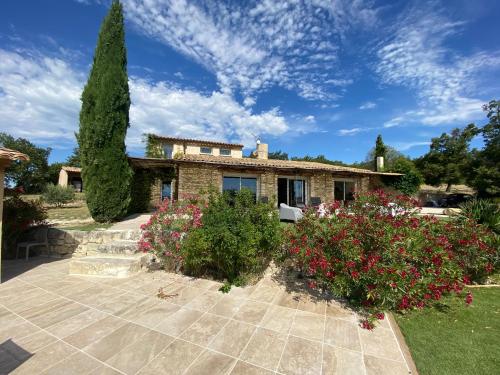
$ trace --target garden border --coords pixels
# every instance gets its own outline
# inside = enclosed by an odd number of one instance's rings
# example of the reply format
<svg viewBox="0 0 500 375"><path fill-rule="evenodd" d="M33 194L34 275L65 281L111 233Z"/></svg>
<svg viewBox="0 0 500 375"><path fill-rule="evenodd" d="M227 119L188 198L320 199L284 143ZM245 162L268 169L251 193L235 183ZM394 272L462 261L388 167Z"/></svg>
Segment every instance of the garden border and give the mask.
<svg viewBox="0 0 500 375"><path fill-rule="evenodd" d="M401 331L398 324L394 318L392 313L388 312L386 316L389 321L390 326L391 326L404 358L409 368L412 375L419 375L416 365L413 359L409 348L406 343L404 336Z"/></svg>

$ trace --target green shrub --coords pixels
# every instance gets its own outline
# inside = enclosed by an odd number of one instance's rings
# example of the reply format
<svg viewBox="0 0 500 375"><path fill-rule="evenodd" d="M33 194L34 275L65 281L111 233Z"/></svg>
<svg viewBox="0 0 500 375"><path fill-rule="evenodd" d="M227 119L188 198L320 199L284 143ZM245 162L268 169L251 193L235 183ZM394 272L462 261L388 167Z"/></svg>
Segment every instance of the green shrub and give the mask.
<svg viewBox="0 0 500 375"><path fill-rule="evenodd" d="M54 205L58 208L64 204L71 202L75 199L75 191L73 187L69 186L63 186L51 184L47 184L45 190L42 195L43 201L49 204Z"/></svg>
<svg viewBox="0 0 500 375"><path fill-rule="evenodd" d="M500 234L500 209L499 204L492 200L488 199L476 199L476 198L464 203L459 206L462 211L462 216L468 218L472 219L486 226L498 234Z"/></svg>
<svg viewBox="0 0 500 375"><path fill-rule="evenodd" d="M4 200L2 227L2 238L4 245L2 256L8 258L13 257L16 243L20 236L31 227L44 224L47 217L47 214L40 199L36 200L25 200L21 199L20 195L22 191L16 190L11 192Z"/></svg>
<svg viewBox="0 0 500 375"><path fill-rule="evenodd" d="M207 202L199 201L196 197L174 202L165 200L148 222L141 227L143 231L139 246L142 251L152 253L159 259L163 267L177 271L182 270L189 274L199 276L208 275L227 280L229 284L242 284L250 276L260 272L266 267L275 249L279 246L281 231L278 214L271 204L256 203L252 192L245 190L232 196L215 192L209 192Z"/></svg>
<svg viewBox="0 0 500 375"><path fill-rule="evenodd" d="M252 192L244 190L232 196L226 194L210 193L208 203L201 218L202 225L189 233L182 247L185 271L194 275L210 274L221 279L226 279L231 283L240 283L248 276L261 272L267 265L274 251L280 245L280 227L278 215L272 204L256 203Z"/></svg>

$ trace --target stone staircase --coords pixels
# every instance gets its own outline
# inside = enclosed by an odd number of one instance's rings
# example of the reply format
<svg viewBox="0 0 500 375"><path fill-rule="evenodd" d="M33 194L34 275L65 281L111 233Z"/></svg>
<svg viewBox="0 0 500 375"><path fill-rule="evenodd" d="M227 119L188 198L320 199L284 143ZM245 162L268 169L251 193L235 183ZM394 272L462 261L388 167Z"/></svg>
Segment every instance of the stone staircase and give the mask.
<svg viewBox="0 0 500 375"><path fill-rule="evenodd" d="M94 250L87 252L87 256L72 259L69 265L69 274L74 275L84 275L105 277L124 278L138 273L146 264L149 255L138 252L138 248L137 239L133 235L131 239L120 239L100 244Z"/></svg>

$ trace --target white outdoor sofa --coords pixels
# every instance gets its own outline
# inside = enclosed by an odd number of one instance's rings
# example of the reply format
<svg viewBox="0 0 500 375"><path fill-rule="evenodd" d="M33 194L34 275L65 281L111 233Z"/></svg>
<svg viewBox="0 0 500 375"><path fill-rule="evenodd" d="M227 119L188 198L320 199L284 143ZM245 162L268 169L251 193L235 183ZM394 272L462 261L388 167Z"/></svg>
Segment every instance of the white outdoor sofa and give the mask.
<svg viewBox="0 0 500 375"><path fill-rule="evenodd" d="M292 207L287 205L281 202L279 210L280 214L280 220L284 220L296 222L299 220L303 217L303 213L301 209L297 207Z"/></svg>

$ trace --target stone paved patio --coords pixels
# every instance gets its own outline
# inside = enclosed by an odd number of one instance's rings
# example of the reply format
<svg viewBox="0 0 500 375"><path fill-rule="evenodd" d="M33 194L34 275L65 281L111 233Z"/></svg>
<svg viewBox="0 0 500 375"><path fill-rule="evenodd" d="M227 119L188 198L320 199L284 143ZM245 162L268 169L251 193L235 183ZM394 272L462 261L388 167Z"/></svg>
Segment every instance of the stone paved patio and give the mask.
<svg viewBox="0 0 500 375"><path fill-rule="evenodd" d="M232 289L228 295L217 291L220 283L163 272L143 273L128 279L103 279L68 276L68 260L50 261L40 259L30 261L5 262L3 275L6 280L0 287L0 374L216 374L409 374L409 368L389 321L385 320L372 332L358 327L356 314L334 301L317 300L292 288L273 275L268 275L255 286ZM160 286L169 297L165 300L156 297Z"/></svg>

